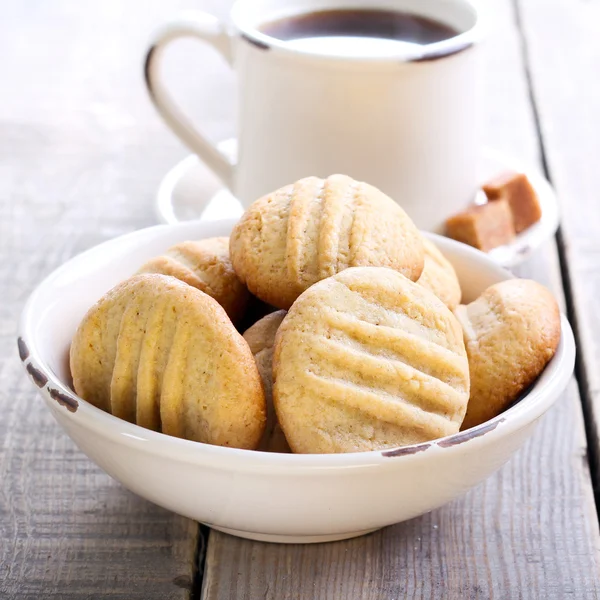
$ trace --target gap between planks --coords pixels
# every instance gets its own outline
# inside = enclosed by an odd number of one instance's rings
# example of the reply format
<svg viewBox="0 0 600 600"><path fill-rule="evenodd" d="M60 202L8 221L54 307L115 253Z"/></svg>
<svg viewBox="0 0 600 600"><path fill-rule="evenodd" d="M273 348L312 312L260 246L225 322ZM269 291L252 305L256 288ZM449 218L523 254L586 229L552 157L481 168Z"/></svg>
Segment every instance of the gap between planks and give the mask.
<svg viewBox="0 0 600 600"><path fill-rule="evenodd" d="M599 426L594 415L594 400L588 368L583 351L584 346L580 321L576 307L574 292L574 275L570 264L565 233L561 224L556 236L556 240L560 270L565 299L565 310L573 331L577 349L575 368L575 378L578 385L584 420L589 466L597 513L600 518L600 439ZM540 161L543 172L555 189L560 202L560 190L554 182L549 164L549 158L545 140L541 113L535 87L531 53L523 16L522 0L512 0L521 47L528 90L539 147Z"/></svg>
<svg viewBox="0 0 600 600"><path fill-rule="evenodd" d="M583 429L576 383L572 381L561 403L544 419L530 444L515 457L511 464L464 498L427 515L356 540L312 547L275 546L236 539L214 531L210 535L202 597L207 599L246 598L338 598L341 591L353 598L407 597L423 599L440 598L540 598L562 600L566 597L598 598L597 519L589 477ZM489 96L496 111L493 139L530 157L541 156L539 128L527 115L533 106L524 107L531 89L512 74ZM523 276L537 275L561 297L560 274L553 242L519 272ZM501 80L508 72L523 70L523 47L517 48L518 40L508 31L505 40L498 40L493 69L499 67ZM517 19L516 5L510 0L497 3L505 21ZM501 110L509 104L511 111Z"/></svg>

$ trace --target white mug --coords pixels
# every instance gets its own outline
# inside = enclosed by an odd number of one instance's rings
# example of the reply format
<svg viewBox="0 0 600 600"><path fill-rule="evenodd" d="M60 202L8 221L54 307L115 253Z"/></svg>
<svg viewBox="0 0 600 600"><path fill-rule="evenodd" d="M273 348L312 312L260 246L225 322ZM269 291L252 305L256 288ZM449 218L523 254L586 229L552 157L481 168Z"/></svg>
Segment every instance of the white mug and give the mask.
<svg viewBox="0 0 600 600"><path fill-rule="evenodd" d="M375 185L401 205L421 229L437 231L447 217L463 209L473 199L477 185L477 161L480 149L478 137L480 104L478 79L479 44L482 30L481 13L475 0L239 0L232 8L230 26L203 12L186 12L159 29L147 53L145 74L148 89L155 106L172 130L208 165L245 207L267 192L309 175L324 177L334 173L343 173ZM195 128L178 109L159 79L160 55L170 41L183 37L195 37L215 47L235 71L239 80L237 157L233 160ZM428 45L400 44L361 54L362 50L341 53L275 39L260 31L261 25L283 17L323 10L356 8L400 10L446 23L459 33L454 37Z"/></svg>

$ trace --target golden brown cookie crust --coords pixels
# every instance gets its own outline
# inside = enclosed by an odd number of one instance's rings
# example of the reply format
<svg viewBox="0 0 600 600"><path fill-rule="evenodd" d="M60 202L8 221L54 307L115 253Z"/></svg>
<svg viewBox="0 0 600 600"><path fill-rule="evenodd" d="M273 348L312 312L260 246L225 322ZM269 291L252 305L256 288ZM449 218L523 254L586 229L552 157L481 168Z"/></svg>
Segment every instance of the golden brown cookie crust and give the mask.
<svg viewBox="0 0 600 600"><path fill-rule="evenodd" d="M140 268L139 273L155 273L172 276L204 292L221 304L233 322L239 321L244 314L249 296L248 290L238 278L233 268L229 255L229 237L217 237L194 241L185 241L169 248L163 255L153 258Z"/></svg>
<svg viewBox="0 0 600 600"><path fill-rule="evenodd" d="M423 239L425 255L424 269L420 277L417 282L434 293L439 298L443 301L450 310L454 310L461 300L462 293L456 273L450 262L444 256L434 243L425 238Z"/></svg>
<svg viewBox="0 0 600 600"><path fill-rule="evenodd" d="M276 337L274 360L274 402L279 420L292 450L301 453L320 453L366 451L417 443L456 433L463 419L469 394L468 366L460 325L448 308L432 293L392 269L368 267L348 269L309 288L295 302L279 329Z"/></svg>
<svg viewBox="0 0 600 600"><path fill-rule="evenodd" d="M333 175L324 180L316 177L305 178L265 196L251 205L234 228L230 240L230 254L235 271L253 294L276 307L288 309L299 295L312 284L352 266L381 266L396 269L415 282L423 271L424 257L422 238L415 226L398 204L374 187L342 175Z"/></svg>
<svg viewBox="0 0 600 600"><path fill-rule="evenodd" d="M467 429L489 420L507 408L534 382L554 355L559 344L561 332L559 308L552 294L543 286L531 280L513 279L496 284L486 289L484 293L472 303L459 306L455 312L463 328L470 369L471 391L467 413L461 429Z"/></svg>
<svg viewBox="0 0 600 600"><path fill-rule="evenodd" d="M235 329L221 306L206 294L172 277L158 274L141 274L119 284L98 301L88 312L75 333L70 352L70 361L75 391L84 399L104 410L145 427L190 440L231 447L255 449L262 437L266 416L266 407L259 373L248 345Z"/></svg>
<svg viewBox="0 0 600 600"><path fill-rule="evenodd" d="M267 420L264 434L258 449L271 452L290 453L290 449L275 413L272 396L272 364L275 338L278 329L286 315L286 311L280 310L263 317L245 332L243 336L247 342L254 356L263 384L267 406Z"/></svg>

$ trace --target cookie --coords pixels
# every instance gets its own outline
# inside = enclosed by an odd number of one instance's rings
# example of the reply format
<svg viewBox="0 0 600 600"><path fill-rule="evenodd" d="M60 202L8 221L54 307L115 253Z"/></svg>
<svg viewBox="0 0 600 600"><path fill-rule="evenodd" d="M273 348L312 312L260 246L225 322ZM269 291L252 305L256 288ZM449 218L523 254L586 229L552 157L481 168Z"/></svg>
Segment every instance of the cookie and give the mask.
<svg viewBox="0 0 600 600"><path fill-rule="evenodd" d="M461 429L467 429L489 420L507 408L532 384L555 353L561 336L560 314L558 306L553 296L545 287L531 280L513 279L496 284L486 289L482 295L470 304L458 306L455 312L463 328L470 369L471 390L467 413Z"/></svg>
<svg viewBox="0 0 600 600"><path fill-rule="evenodd" d="M112 289L90 309L76 331L70 350L70 363L75 391L85 400L114 415L144 427L182 438L216 445L255 449L261 440L266 420L266 406L259 373L249 346L233 326L222 307L210 296L172 277L156 274L136 275Z"/></svg>
<svg viewBox="0 0 600 600"><path fill-rule="evenodd" d="M243 336L253 353L263 384L267 406L267 419L264 436L257 450L276 452L289 453L290 449L276 416L272 398L272 363L275 337L278 329L286 314L284 310L272 313L262 318L246 331Z"/></svg>
<svg viewBox="0 0 600 600"><path fill-rule="evenodd" d="M248 300L249 292L236 275L229 256L229 237L218 237L196 241L185 241L169 248L163 255L153 258L142 266L138 273L155 273L173 276L211 296L223 307L232 321L236 322L240 320L244 314Z"/></svg>
<svg viewBox="0 0 600 600"><path fill-rule="evenodd" d="M423 272L417 282L418 283L431 291L446 304L450 310L454 310L460 302L462 294L459 282L454 269L451 264L443 255L434 243L424 238L425 259Z"/></svg>
<svg viewBox="0 0 600 600"><path fill-rule="evenodd" d="M460 325L452 313L433 293L390 268L359 267L348 269L311 287L297 299L279 329L276 337L274 359L274 403L279 421L292 451L302 453L330 453L375 450L422 442L458 432L464 416L469 395L468 364Z"/></svg>
<svg viewBox="0 0 600 600"><path fill-rule="evenodd" d="M389 267L399 271L413 281L418 279L423 269L424 257L422 238L412 221L396 203L376 188L343 175L333 175L324 180L314 177L305 178L261 198L249 207L233 230L230 240L230 254L235 271L251 292L266 302L279 308L288 309L301 293L315 283L353 266L376 266Z"/></svg>

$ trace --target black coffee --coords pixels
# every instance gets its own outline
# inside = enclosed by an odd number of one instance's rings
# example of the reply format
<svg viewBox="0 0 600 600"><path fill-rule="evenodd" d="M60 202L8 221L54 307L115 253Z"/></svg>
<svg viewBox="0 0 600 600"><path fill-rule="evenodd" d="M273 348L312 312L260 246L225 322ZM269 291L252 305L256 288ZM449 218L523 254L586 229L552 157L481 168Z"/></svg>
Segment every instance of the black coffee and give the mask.
<svg viewBox="0 0 600 600"><path fill-rule="evenodd" d="M302 41L295 45L309 48L313 43L325 48L331 45L364 43L370 41L376 44L381 40L389 42L397 42L424 45L445 40L458 35L458 31L439 21L405 12L386 10L362 9L341 9L319 11L297 15L265 23L259 28L264 34L283 41Z"/></svg>

